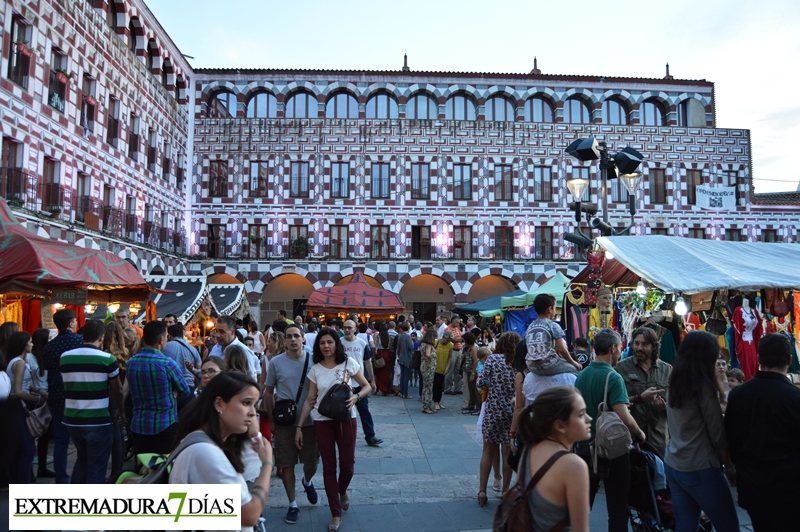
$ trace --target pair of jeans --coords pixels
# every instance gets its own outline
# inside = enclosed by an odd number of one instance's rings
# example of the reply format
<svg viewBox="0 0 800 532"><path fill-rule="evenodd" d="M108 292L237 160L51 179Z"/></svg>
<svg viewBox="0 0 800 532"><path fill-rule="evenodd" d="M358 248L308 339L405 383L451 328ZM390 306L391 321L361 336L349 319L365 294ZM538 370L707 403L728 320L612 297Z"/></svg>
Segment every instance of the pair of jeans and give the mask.
<svg viewBox="0 0 800 532"><path fill-rule="evenodd" d="M411 376L412 369L401 364L400 363L400 368L401 372L400 377L400 392L403 397L408 396L409 380Z"/></svg>
<svg viewBox="0 0 800 532"><path fill-rule="evenodd" d="M676 532L697 532L699 525L701 511L705 513L712 522L716 532L736 532L740 530L736 510L729 486L721 469L717 468L709 468L697 471L685 472L675 470L665 464L665 468L668 482L671 491L676 523Z"/></svg>
<svg viewBox="0 0 800 532"><path fill-rule="evenodd" d="M469 393L464 393L463 397L462 406L466 409L477 411L479 411L482 403L481 394L477 387L477 376L472 380L470 380L470 372L466 371L464 373L464 381L467 385Z"/></svg>
<svg viewBox="0 0 800 532"><path fill-rule="evenodd" d="M105 484L113 442L113 435L114 425L108 425L83 427L79 426L68 426L69 433L76 447L77 457L72 473L71 484Z"/></svg>
<svg viewBox="0 0 800 532"><path fill-rule="evenodd" d="M20 452L22 444L22 434L16 428L19 424L18 417L24 415L17 399L7 399L5 400L0 400L0 426L9 428L0 436L0 487L8 487L8 485L16 483L17 466L16 459Z"/></svg>
<svg viewBox="0 0 800 532"><path fill-rule="evenodd" d="M18 408L23 412L19 418L17 430L21 433L22 446L16 459L16 482L22 484L28 484L32 482L31 476L34 457L36 453L36 448L35 441L28 430L26 420L26 414L20 400L18 400ZM29 408L33 408L33 403L29 403Z"/></svg>
<svg viewBox="0 0 800 532"><path fill-rule="evenodd" d="M64 413L64 406L58 406L48 405L51 412L55 438L53 451L55 479L57 484L69 484L70 478L67 472L67 460L70 437L68 429L63 423Z"/></svg>
<svg viewBox="0 0 800 532"><path fill-rule="evenodd" d="M369 396L364 396L356 402L356 407L360 417L363 431L366 439L368 441L375 436L375 432L373 419L369 410ZM361 391L362 387L353 388L353 392L357 394Z"/></svg>
<svg viewBox="0 0 800 532"><path fill-rule="evenodd" d="M357 427L355 418L351 418L351 423L340 422L331 420L315 421L313 425L323 466L323 473L324 485L332 517L342 517L342 510L339 497L345 494L354 474L355 452L355 446ZM339 458L339 474L337 479L337 466L336 461L337 447Z"/></svg>
<svg viewBox="0 0 800 532"><path fill-rule="evenodd" d="M171 425L161 432L156 434L150 435L139 434L135 432L131 431L130 436L135 455L151 453L166 455L172 451L175 445L175 440L178 430L178 422Z"/></svg>
<svg viewBox="0 0 800 532"><path fill-rule="evenodd" d="M463 358L462 354L462 350L453 349L450 356L444 378L444 390L456 392L461 391L462 380L461 373L461 366Z"/></svg>
<svg viewBox="0 0 800 532"><path fill-rule="evenodd" d="M52 419L47 429L38 439L37 443L38 465L38 471L44 471L47 469L47 461L50 438L50 431L52 427Z"/></svg>
<svg viewBox="0 0 800 532"><path fill-rule="evenodd" d="M113 440L111 456L111 471L110 478L115 479L123 470L124 465L125 443L125 427L113 424ZM109 410L112 420L116 418L117 408L115 401L111 400L109 403Z"/></svg>
<svg viewBox="0 0 800 532"><path fill-rule="evenodd" d="M434 403L440 403L442 398L444 386L445 376L444 374L434 373L433 382L432 394Z"/></svg>
<svg viewBox="0 0 800 532"><path fill-rule="evenodd" d="M630 488L630 480L631 472L630 459L628 453L609 462L609 477L603 480L608 516L608 532L628 532L628 500ZM593 479L590 482L590 507L592 506L601 480Z"/></svg>

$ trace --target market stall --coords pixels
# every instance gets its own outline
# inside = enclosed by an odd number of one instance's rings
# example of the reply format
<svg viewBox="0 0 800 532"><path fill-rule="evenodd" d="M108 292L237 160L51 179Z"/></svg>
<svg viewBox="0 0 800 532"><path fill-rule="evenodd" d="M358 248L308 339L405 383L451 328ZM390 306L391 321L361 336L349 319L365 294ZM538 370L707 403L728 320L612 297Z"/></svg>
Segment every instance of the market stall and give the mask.
<svg viewBox="0 0 800 532"><path fill-rule="evenodd" d="M662 358L669 360L665 353L665 347L673 357L682 336L687 330L706 329L719 335L733 366L738 366L738 356L752 357L761 333L780 332L792 338L796 348L800 343L796 325L800 317L800 246L775 243L720 241L661 236L618 237L601 237L596 240L599 250L614 256L598 269L597 264L588 267L573 279L573 289L589 288L593 277L612 289L615 306L609 323L627 337L637 325L657 327L662 343ZM581 323L573 315L594 310L583 308L566 316L565 325L573 334L581 329ZM662 329L668 329L674 345L664 335Z"/></svg>
<svg viewBox="0 0 800 532"><path fill-rule="evenodd" d="M306 303L306 309L310 315L322 318L331 317L339 317L343 318L351 314L357 314L364 322L373 319L394 319L398 313L404 312L405 308L397 294L385 289L370 286L365 280L362 272L356 271L347 284L317 289L310 296Z"/></svg>
<svg viewBox="0 0 800 532"><path fill-rule="evenodd" d="M18 322L24 330L32 331L41 326L52 328L51 316L54 304L69 306L75 310L81 323L84 315L84 304L92 302L124 302L147 301L153 289L148 285L133 264L111 253L99 250L92 250L34 234L9 211L4 200L0 199L0 303L3 319Z"/></svg>

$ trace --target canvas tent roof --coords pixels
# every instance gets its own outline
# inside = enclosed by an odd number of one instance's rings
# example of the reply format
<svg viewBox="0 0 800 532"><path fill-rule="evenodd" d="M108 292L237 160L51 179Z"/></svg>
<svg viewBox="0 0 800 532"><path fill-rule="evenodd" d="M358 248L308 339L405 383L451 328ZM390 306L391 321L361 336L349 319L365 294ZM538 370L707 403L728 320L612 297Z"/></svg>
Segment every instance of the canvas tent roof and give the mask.
<svg viewBox="0 0 800 532"><path fill-rule="evenodd" d="M501 314L503 309L514 307L529 307L537 295L545 293L552 294L558 302L562 300L570 279L559 271L543 284L527 292L523 290L517 290L481 301L453 308L453 312L462 313L478 313L482 316L489 317Z"/></svg>
<svg viewBox="0 0 800 532"><path fill-rule="evenodd" d="M756 290L764 288L800 288L800 246L779 243L739 242L697 239L652 235L648 236L631 236L601 237L597 239L598 245L610 253L631 272L667 292L690 294L720 289Z"/></svg>
<svg viewBox="0 0 800 532"><path fill-rule="evenodd" d="M367 311L375 313L394 313L403 311L405 308L397 295L388 290L371 286L365 281L362 271L356 271L347 284L316 289L310 296L305 306L307 310L323 312L355 311L353 312Z"/></svg>
<svg viewBox="0 0 800 532"><path fill-rule="evenodd" d="M489 311L496 310L501 308L501 299L505 297L511 297L524 295L527 292L518 289L510 292L483 300L459 306L452 309L453 312L470 314L468 313L478 313L484 311Z"/></svg>
<svg viewBox="0 0 800 532"><path fill-rule="evenodd" d="M152 290L133 264L118 256L104 251L87 249L68 243L36 235L19 222L7 206L5 200L0 199L0 292L21 294L42 295L55 288L77 288L89 290L88 301L137 301L146 300Z"/></svg>

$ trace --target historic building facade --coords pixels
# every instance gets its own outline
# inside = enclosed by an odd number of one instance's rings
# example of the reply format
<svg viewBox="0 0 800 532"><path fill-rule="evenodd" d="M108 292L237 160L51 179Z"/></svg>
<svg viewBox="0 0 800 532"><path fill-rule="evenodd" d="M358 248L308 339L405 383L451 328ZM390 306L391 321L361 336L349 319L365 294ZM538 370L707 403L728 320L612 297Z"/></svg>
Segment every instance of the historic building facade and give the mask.
<svg viewBox="0 0 800 532"><path fill-rule="evenodd" d="M0 68L0 120L2 127L2 166L0 170L0 191L19 219L39 234L87 248L108 250L130 260L144 273L156 272L175 273L187 271L185 231L186 207L186 167L189 150L187 86L191 81L191 68L142 1L96 0L29 1L7 0L2 3L2 64Z"/></svg>
<svg viewBox="0 0 800 532"><path fill-rule="evenodd" d="M252 306L259 299L266 318L279 308L297 307L312 289L339 282L358 267L379 284L400 293L408 307L429 315L435 309L516 288L530 289L557 270L573 273L582 267L564 236L575 227L566 180L578 176L590 179L589 202L601 203L597 164L582 163L565 155L564 148L575 139L594 136L615 151L629 145L646 155L644 186L637 191L634 235L659 234L699 238L795 241L798 221L773 208L753 208L749 130L715 128L714 87L711 82L673 79L634 79L544 75L537 70L527 74L415 72L407 68L380 72L344 71L197 69L195 75L193 184L189 195L194 211L190 237L195 251L247 281ZM698 206L696 185L717 185L735 188L735 208L710 211ZM609 185L611 225L622 228L629 222L627 193L615 179ZM289 274L296 279L272 294L269 286Z"/></svg>
<svg viewBox="0 0 800 532"><path fill-rule="evenodd" d="M575 229L566 179L583 176L592 183L583 201L601 204L597 166L566 157L563 149L576 138L594 136L616 151L629 145L645 154L643 186L637 192L633 234L797 242L798 194L753 195L749 130L717 128L713 84L703 80L620 78L544 74L536 68L525 74L416 72L405 65L397 71L360 71L192 69L142 0L4 0L2 14L2 64L0 68L0 121L3 129L0 192L21 220L37 233L89 248L106 249L130 259L144 274L228 274L245 283L248 299L263 323L280 308L299 310L313 289L343 282L358 268L373 282L399 293L410 311L429 317L458 303L535 286L558 270L575 274L583 264L563 235ZM723 209L703 208L696 192L699 185L733 187L736 206ZM627 192L613 179L609 188L611 225L622 227L629 223Z"/></svg>

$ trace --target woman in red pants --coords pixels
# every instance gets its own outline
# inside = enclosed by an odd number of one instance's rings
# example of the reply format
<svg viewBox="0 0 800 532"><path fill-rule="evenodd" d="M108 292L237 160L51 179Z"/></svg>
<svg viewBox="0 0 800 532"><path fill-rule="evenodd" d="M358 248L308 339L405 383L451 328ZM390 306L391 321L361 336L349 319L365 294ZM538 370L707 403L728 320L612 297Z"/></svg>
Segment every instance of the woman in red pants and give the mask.
<svg viewBox="0 0 800 532"><path fill-rule="evenodd" d="M378 329L378 333L375 337L376 352L373 362L373 367L375 378L376 394L380 392L387 396L391 393L391 384L390 361L391 357L389 348L391 339L388 333L388 325L384 322L380 322Z"/></svg>

